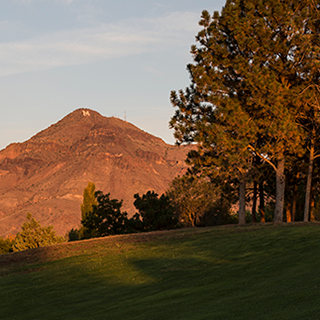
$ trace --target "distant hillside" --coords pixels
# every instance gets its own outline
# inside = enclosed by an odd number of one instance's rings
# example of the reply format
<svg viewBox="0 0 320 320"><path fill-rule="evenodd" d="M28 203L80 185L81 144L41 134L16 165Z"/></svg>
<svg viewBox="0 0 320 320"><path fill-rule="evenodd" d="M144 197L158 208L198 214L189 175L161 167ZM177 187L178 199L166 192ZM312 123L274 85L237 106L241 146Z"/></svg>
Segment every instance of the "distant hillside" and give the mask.
<svg viewBox="0 0 320 320"><path fill-rule="evenodd" d="M65 117L60 121L34 136L26 142L12 144L0 152L0 235L4 236L17 233L25 219L27 212L31 212L43 225L54 225L56 231L62 235L72 228L80 225L80 207L83 191L89 181L95 182L97 189L106 193L110 192L112 197L124 200L123 208L130 214L134 214L133 199L134 193L144 193L151 189L160 194L164 192L173 178L186 170L185 158L190 147L180 147L169 145L162 140L143 131L129 123L114 117L109 118L89 109L78 109Z"/></svg>

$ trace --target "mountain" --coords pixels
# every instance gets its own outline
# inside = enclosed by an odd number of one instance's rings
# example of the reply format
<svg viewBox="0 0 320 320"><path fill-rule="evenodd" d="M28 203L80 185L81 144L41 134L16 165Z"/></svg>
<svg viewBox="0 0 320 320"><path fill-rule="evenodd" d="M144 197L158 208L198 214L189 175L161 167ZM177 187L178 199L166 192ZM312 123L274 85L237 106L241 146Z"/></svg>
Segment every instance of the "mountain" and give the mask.
<svg viewBox="0 0 320 320"><path fill-rule="evenodd" d="M164 192L173 178L184 173L187 167L184 161L187 153L191 147L179 147L167 144L162 140L143 131L128 122L112 117L105 117L96 112L89 109L78 109L71 113L55 124L40 132L24 143L13 143L0 152L0 236L15 235L19 230L29 211L43 225L53 225L58 234L64 235L72 228L79 227L81 218L80 206L84 189L89 182L94 182L97 190L112 194L110 198L123 199L123 210L127 211L131 217L135 212L133 202L135 193L143 194L150 190L155 190L159 195Z"/></svg>

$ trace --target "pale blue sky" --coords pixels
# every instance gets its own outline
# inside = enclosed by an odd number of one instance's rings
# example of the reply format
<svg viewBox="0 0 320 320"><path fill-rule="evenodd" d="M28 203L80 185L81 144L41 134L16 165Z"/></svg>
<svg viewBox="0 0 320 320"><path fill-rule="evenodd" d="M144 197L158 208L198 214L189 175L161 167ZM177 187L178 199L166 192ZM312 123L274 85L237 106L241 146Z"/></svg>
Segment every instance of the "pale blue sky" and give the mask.
<svg viewBox="0 0 320 320"><path fill-rule="evenodd" d="M191 61L190 48L199 29L198 24L201 12L204 8L211 13L221 10L226 0L166 0L162 1L132 0L4 0L0 2L0 95L1 107L0 128L0 150L12 142L23 142L41 130L56 122L77 108L86 107L97 111L104 116L117 116L123 119L125 111L128 121L169 143L174 143L173 130L168 129L168 123L174 112L169 100L170 91L186 87L190 83L185 64Z"/></svg>

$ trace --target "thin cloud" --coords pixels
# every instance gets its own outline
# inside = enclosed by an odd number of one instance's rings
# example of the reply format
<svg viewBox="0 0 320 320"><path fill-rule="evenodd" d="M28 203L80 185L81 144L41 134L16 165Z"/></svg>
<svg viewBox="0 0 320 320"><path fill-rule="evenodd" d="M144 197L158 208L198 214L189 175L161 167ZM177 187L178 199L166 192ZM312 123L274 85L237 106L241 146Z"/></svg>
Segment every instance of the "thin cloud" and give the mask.
<svg viewBox="0 0 320 320"><path fill-rule="evenodd" d="M50 34L23 41L0 43L0 76L3 76L25 72L44 70L63 66L83 64L110 59L117 57L135 55L141 53L181 46L186 44L190 45L190 36L194 37L197 30L198 15L193 13L181 13L178 12L153 19L131 19L113 24L102 24L98 27L94 27Z"/></svg>
<svg viewBox="0 0 320 320"><path fill-rule="evenodd" d="M19 3L25 5L29 5L35 2L43 2L47 1L48 2L53 0L14 0L15 3ZM54 0L58 3L66 4L70 4L77 1L78 0Z"/></svg>
<svg viewBox="0 0 320 320"><path fill-rule="evenodd" d="M0 32L17 31L21 32L23 31L25 27L21 22L17 21L2 20L1 22L0 20Z"/></svg>

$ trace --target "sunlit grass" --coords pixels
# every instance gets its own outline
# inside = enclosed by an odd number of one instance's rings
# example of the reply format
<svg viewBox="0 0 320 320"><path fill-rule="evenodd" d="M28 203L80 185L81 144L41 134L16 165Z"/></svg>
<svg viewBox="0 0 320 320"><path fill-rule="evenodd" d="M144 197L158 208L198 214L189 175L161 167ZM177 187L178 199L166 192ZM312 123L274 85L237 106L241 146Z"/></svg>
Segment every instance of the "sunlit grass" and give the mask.
<svg viewBox="0 0 320 320"><path fill-rule="evenodd" d="M26 262L2 264L0 258L0 298L1 304L0 319L262 319L320 319L319 295L320 291L320 224L302 224L258 227L228 227L180 230L146 235L122 236L61 245L45 249L37 258ZM35 256L38 251L32 251Z"/></svg>

